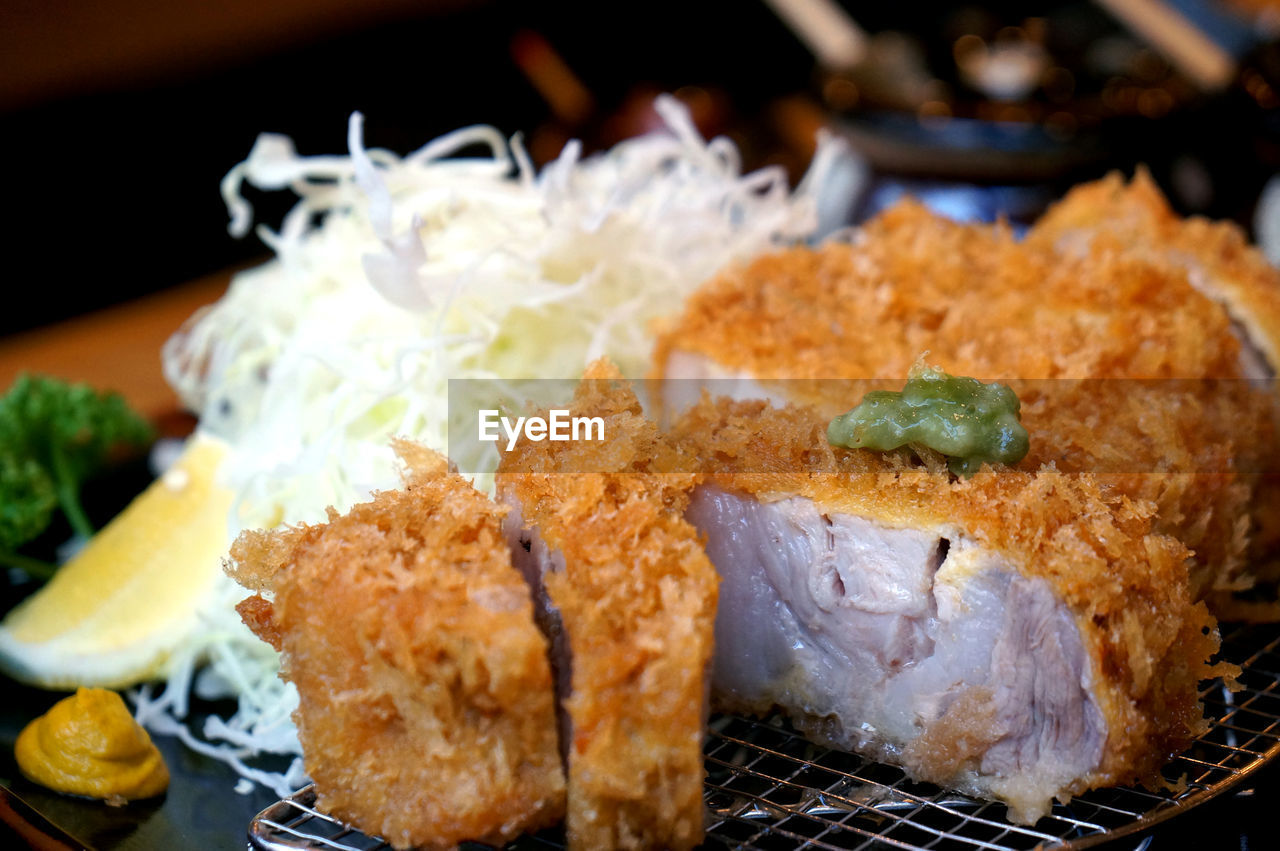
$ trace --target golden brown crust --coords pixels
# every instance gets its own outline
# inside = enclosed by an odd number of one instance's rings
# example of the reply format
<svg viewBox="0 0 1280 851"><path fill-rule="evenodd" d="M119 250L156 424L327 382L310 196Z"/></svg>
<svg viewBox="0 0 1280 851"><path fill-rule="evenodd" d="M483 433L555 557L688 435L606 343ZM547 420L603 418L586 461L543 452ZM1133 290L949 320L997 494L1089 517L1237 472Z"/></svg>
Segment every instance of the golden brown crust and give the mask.
<svg viewBox="0 0 1280 851"><path fill-rule="evenodd" d="M1140 170L1128 184L1118 173L1074 189L1048 211L1026 237L1029 245L1065 256L1085 251L1116 257L1131 257L1175 273L1181 272L1243 329L1250 344L1263 356L1272 375L1280 372L1280 271L1256 248L1250 245L1241 229L1231 222L1214 222L1201 217L1178 218L1145 170ZM1275 475L1275 458L1268 453L1254 468L1266 471L1256 483L1253 503L1255 528L1249 555L1260 578L1274 582L1280 574L1280 476ZM1224 615L1245 613L1239 602L1222 597L1217 607ZM1272 383L1272 402L1280 412L1279 384ZM1268 449L1275 443L1270 431L1258 439Z"/></svg>
<svg viewBox="0 0 1280 851"><path fill-rule="evenodd" d="M300 702L294 716L307 770L315 783L320 807L399 847L449 848L467 839L500 844L524 832L553 824L563 815L564 795L546 643L535 627L527 587L512 566L500 527L503 511L458 476L440 474L438 466L409 472L407 489L380 493L342 516L331 510L328 523L241 535L231 550L233 575L274 597L240 606L248 625L282 650L282 675L296 685Z"/></svg>
<svg viewBox="0 0 1280 851"><path fill-rule="evenodd" d="M1178 270L1153 266L1142 258L1090 253L1068 257L1030 248L1002 227L961 224L936 216L917 203L906 200L867 223L853 244L832 242L818 248L796 247L720 273L689 300L678 327L658 341L655 357L660 372L668 355L676 349L706 354L721 364L767 378L901 378L924 350L945 368L976 377L1087 378L1238 377L1240 350L1227 317Z"/></svg>
<svg viewBox="0 0 1280 851"><path fill-rule="evenodd" d="M1251 586L1254 578L1246 554L1249 542L1251 501L1257 479L1251 473L1265 462L1256 449L1267 445L1270 432L1267 401L1244 381L1230 380L1217 382L1169 381L1010 382L1023 400L1023 420L1031 436L1031 451L1018 467L1031 470L1050 463L1063 472L1094 472L1098 481L1133 499L1154 502L1158 509L1153 525L1156 531L1176 535L1195 555L1191 576L1193 597L1212 598ZM1240 447L1246 440L1252 449Z"/></svg>
<svg viewBox="0 0 1280 851"><path fill-rule="evenodd" d="M785 398L813 405L826 418L847 410L873 385L898 388L919 355L952 374L1008 380L1020 394L1032 449L1022 470L1053 462L1061 471L1107 472L1109 485L1160 506L1157 529L1178 535L1196 553L1195 594L1206 597L1246 587L1252 580L1245 556L1254 473L1271 463L1270 399L1242 381L1241 349L1228 314L1192 284L1184 267L1136 251L1117 251L1101 240L1061 255L1043 239L1015 240L1007 228L960 224L936 216L917 203L904 201L867 224L854 243L785 250L720 274L690 299L681 318L656 343L655 374L663 376L674 353L691 353L758 378ZM1256 258L1223 232L1205 224L1194 227L1217 235L1230 266L1254 266ZM1270 298L1270 282L1247 289L1259 299ZM824 379L868 379L864 388Z"/></svg>
<svg viewBox="0 0 1280 851"><path fill-rule="evenodd" d="M1119 173L1075 188L1048 210L1027 235L1028 244L1066 254L1095 241L1115 254L1137 256L1149 263L1191 274L1193 282L1247 329L1251 341L1265 354L1272 369L1280 372L1280 273L1259 250L1249 244L1242 230L1232 222L1215 222L1201 217L1179 218L1145 169L1140 169L1128 184Z"/></svg>
<svg viewBox="0 0 1280 851"><path fill-rule="evenodd" d="M573 730L568 764L569 786L566 826L570 846L588 848L694 847L703 838L702 747L705 718L705 678L711 658L718 580L691 526L682 519L692 477L656 474L664 445L653 424L645 420L634 395L613 370L598 364L588 372L574 399L572 414L605 417L605 441L521 443L504 457L497 476L499 494L519 502L526 526L537 529L548 547L564 556L564 571L547 574L546 587L568 634L572 664L572 693L565 702Z"/></svg>
<svg viewBox="0 0 1280 851"><path fill-rule="evenodd" d="M767 500L798 495L813 499L824 511L852 513L889 525L955 528L1001 556L1026 576L1044 578L1073 613L1093 665L1095 690L1109 733L1101 766L1069 791L1153 779L1169 755L1185 748L1203 724L1197 684L1217 672L1209 663L1219 644L1215 623L1203 604L1193 602L1188 591L1187 549L1174 538L1152 533L1153 505L1116 494L1087 474L1067 475L1047 467L1033 473L987 467L969 480L954 479L939 465L924 467L904 454L834 449L825 441L825 424L808 410L791 406L779 410L761 402L702 401L674 426L670 435L686 456L700 459L716 485ZM965 748L950 741L947 748Z"/></svg>
<svg viewBox="0 0 1280 851"><path fill-rule="evenodd" d="M255 594L244 599L235 607L243 622L256 636L269 644L277 653L281 651L283 638L274 620L274 608L271 602L260 595Z"/></svg>

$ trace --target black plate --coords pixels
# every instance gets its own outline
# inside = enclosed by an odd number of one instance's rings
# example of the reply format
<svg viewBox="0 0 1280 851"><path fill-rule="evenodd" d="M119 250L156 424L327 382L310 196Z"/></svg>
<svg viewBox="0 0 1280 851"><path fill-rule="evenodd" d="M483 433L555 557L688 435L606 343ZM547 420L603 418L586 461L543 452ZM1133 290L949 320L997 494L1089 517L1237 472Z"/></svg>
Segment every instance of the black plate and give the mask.
<svg viewBox="0 0 1280 851"><path fill-rule="evenodd" d="M247 843L247 826L252 816L277 797L273 792L259 788L245 796L235 792L238 775L226 764L192 752L174 737L152 735L168 766L172 778L167 794L156 799L113 808L99 801L57 794L25 779L16 765L13 750L17 735L25 725L68 694L26 686L0 674L0 784L9 789L44 818L93 849L198 849L243 851ZM86 511L100 527L152 480L146 456L125 458L87 486L83 495ZM35 589L31 583L16 582L8 572L0 568L0 615ZM64 520L57 520L45 535L23 551L46 560L53 558L53 548L70 534ZM211 712L226 717L236 710L234 704L193 701L187 727L197 732ZM20 806L0 824L0 848L18 847L17 827L6 823L21 817Z"/></svg>

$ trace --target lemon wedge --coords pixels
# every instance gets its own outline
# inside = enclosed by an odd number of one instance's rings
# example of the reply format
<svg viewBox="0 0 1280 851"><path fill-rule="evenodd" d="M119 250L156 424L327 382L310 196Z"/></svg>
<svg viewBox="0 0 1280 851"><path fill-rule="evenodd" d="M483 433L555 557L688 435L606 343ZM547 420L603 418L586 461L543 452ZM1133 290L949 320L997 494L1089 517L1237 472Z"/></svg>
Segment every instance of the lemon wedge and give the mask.
<svg viewBox="0 0 1280 851"><path fill-rule="evenodd" d="M191 437L175 463L94 536L78 554L61 567L50 582L9 613L0 624L0 669L19 681L51 689L71 689L82 686L117 689L166 675L169 659L197 627L197 608L221 575L221 559L229 548L227 520L233 494L217 482L216 472L226 452L225 442L199 432Z"/></svg>

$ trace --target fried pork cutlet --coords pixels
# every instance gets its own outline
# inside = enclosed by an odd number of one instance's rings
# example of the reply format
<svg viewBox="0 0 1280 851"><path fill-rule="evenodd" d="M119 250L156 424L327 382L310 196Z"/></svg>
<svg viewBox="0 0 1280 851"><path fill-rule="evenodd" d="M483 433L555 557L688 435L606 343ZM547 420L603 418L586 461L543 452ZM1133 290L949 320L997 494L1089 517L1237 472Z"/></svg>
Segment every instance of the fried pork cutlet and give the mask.
<svg viewBox="0 0 1280 851"><path fill-rule="evenodd" d="M458 475L447 473L443 458L404 442L396 448L412 467L403 490L385 492L341 515L331 510L327 523L243 533L232 547L229 573L256 594L240 604L245 623L282 653L282 676L296 685L300 703L294 714L307 772L314 781L320 808L400 848L451 848L468 839L500 845L517 835L559 822L564 810L564 783L556 733L554 695L545 640L535 626L528 588L512 564L501 530L503 511Z"/></svg>
<svg viewBox="0 0 1280 851"><path fill-rule="evenodd" d="M1140 170L1128 184L1117 174L1076 188L1048 210L1027 235L1027 244L1065 256L1096 254L1117 257L1138 257L1147 263L1185 274L1187 282L1228 316L1241 347L1241 372L1248 377L1268 380L1274 404L1280 405L1275 378L1280 369L1280 273L1233 223L1211 221L1201 217L1179 218L1146 172ZM1274 582L1280 573L1280 478L1273 463L1262 463L1253 512L1257 522L1249 558L1266 567L1266 576Z"/></svg>
<svg viewBox="0 0 1280 851"><path fill-rule="evenodd" d="M696 397L700 385L717 376L737 379L733 395L809 403L827 419L857 404L862 391L839 379L873 379L897 390L920 354L950 373L1006 381L1019 393L1032 447L1020 470L1051 463L1064 473L1091 472L1124 494L1157 504L1156 530L1177 535L1195 553L1194 594L1215 600L1254 581L1246 557L1255 474L1273 463L1270 389L1243 380L1257 376L1256 359L1242 342L1232 317L1181 264L1154 259L1158 251L1119 250L1100 239L1068 253L1046 246L1046 237L1019 241L1007 228L953 223L908 200L870 221L852 241L793 248L723 272L695 294L656 345L654 374L665 381L665 407L676 410ZM1271 316L1264 293L1280 292L1280 278L1238 258L1225 266L1247 265L1258 276L1251 289L1259 318ZM1142 239L1139 227L1128 242Z"/></svg>
<svg viewBox="0 0 1280 851"><path fill-rule="evenodd" d="M687 510L722 578L715 639L713 705L726 711L764 715L780 707L812 740L902 766L915 778L1005 802L1015 822L1033 823L1058 799L1092 788L1141 781L1156 783L1160 766L1204 728L1197 687L1219 645L1214 619L1188 592L1187 549L1174 538L1150 532L1153 507L1102 489L1091 476L985 468L968 480L951 477L943 463L913 464L902 454L832 448L822 423L808 409L706 398L680 418L669 434L683 457L699 459L703 472Z"/></svg>
<svg viewBox="0 0 1280 851"><path fill-rule="evenodd" d="M553 638L565 716L568 786L566 829L571 848L690 848L700 843L704 828L702 745L707 711L706 694L717 594L717 577L691 526L682 518L692 480L689 476L656 474L666 450L655 426L644 418L635 396L611 368L596 363L577 390L570 414L604 419L604 441L522 442L502 458L497 475L498 497L512 507L507 526L513 552L542 603L542 621Z"/></svg>
<svg viewBox="0 0 1280 851"><path fill-rule="evenodd" d="M1028 246L1045 248L1063 256L1080 256L1098 251L1114 257L1137 257L1148 263L1183 273L1196 290L1220 306L1233 323L1241 346L1242 372L1250 377L1274 378L1280 365L1280 274L1234 223L1213 221L1200 217L1181 218L1174 212L1146 170L1140 170L1128 184L1118 173L1075 188L1049 209L1026 235Z"/></svg>

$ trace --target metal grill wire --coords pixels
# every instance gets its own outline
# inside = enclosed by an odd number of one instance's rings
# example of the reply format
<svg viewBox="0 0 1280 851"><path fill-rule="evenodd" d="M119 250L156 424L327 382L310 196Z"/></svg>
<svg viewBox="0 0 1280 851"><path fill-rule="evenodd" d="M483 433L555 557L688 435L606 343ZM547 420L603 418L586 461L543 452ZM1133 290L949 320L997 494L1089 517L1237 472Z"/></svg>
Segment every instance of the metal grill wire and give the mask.
<svg viewBox="0 0 1280 851"><path fill-rule="evenodd" d="M1173 760L1164 772L1180 791L1116 788L1091 791L1055 808L1031 828L1006 822L1004 805L976 800L911 780L899 769L811 744L778 718L763 722L728 716L713 717L706 746L707 849L936 849L942 851L1052 847L1080 849L1140 831L1226 791L1280 753L1280 627L1240 626L1224 635L1222 657L1241 665L1240 690L1232 693L1216 680L1201 692L1210 726L1186 753ZM309 787L263 811L249 826L250 845L265 851L306 848L351 851L386 851L390 846L350 828L314 809L314 795ZM518 840L511 849L564 848L563 834L556 829Z"/></svg>

